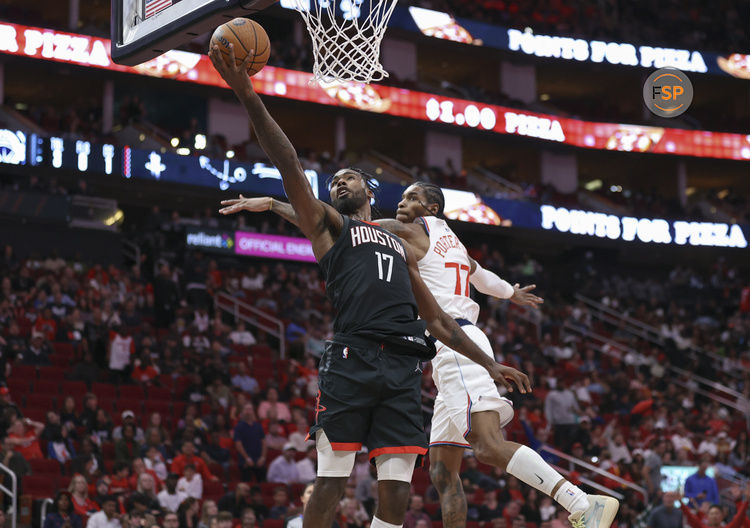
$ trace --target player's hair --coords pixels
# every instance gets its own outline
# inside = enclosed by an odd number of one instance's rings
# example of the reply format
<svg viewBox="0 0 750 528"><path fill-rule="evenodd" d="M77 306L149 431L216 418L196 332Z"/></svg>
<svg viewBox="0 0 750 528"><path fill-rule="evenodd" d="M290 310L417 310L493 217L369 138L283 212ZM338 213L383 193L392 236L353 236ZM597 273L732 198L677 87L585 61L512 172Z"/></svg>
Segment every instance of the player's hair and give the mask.
<svg viewBox="0 0 750 528"><path fill-rule="evenodd" d="M437 203L439 207L435 216L442 216L444 211L445 203L444 195L441 188L437 185L429 182L422 181L418 181L412 184L424 190L428 204L433 203Z"/></svg>
<svg viewBox="0 0 750 528"><path fill-rule="evenodd" d="M366 186L373 194L373 198L371 203L372 217L376 218L380 216L380 212L375 205L377 202L377 195L379 187L379 183L377 179L367 172L359 168L349 166L351 167L345 167L335 172L337 173L343 170L349 171L359 174ZM332 180L335 175L335 173L327 179L326 184L327 188L330 190Z"/></svg>
<svg viewBox="0 0 750 528"><path fill-rule="evenodd" d="M379 184L376 178L367 172L359 168L355 167L345 167L335 172L337 173L343 170L346 171L350 171L359 174L365 183L368 189L375 193L379 186ZM334 176L329 177L326 183L329 189Z"/></svg>

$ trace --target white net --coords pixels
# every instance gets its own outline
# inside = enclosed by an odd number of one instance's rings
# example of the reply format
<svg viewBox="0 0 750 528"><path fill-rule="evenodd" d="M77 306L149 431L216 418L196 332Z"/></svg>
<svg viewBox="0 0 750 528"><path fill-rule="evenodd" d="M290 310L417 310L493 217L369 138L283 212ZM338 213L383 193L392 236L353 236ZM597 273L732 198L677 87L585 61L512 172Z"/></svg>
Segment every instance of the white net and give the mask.
<svg viewBox="0 0 750 528"><path fill-rule="evenodd" d="M324 84L348 81L368 83L381 80L389 76L380 63L380 45L397 0L294 0L295 7L301 13L312 41L314 60L313 72L315 81Z"/></svg>

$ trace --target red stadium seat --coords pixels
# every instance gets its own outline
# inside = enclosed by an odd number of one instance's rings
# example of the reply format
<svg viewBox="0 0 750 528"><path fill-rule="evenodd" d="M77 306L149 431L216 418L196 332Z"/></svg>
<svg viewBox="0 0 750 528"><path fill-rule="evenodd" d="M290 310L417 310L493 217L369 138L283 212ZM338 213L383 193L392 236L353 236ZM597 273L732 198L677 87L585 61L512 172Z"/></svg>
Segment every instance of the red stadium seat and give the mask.
<svg viewBox="0 0 750 528"><path fill-rule="evenodd" d="M149 398L145 402L143 416L146 421L149 419L152 413L157 413L161 414L162 418L166 420L171 417L171 410L172 404L170 401L160 400L153 400Z"/></svg>
<svg viewBox="0 0 750 528"><path fill-rule="evenodd" d="M60 380L48 379L39 379L34 382L33 389L34 393L39 393L44 394L55 395L59 394L60 390Z"/></svg>
<svg viewBox="0 0 750 528"><path fill-rule="evenodd" d="M277 519L267 519L263 521L263 528L283 528L284 522L283 520Z"/></svg>
<svg viewBox="0 0 750 528"><path fill-rule="evenodd" d="M10 391L12 398L19 400L28 393L31 392L31 380L27 378L20 378L12 377L7 380L7 385ZM13 375L15 377L15 371Z"/></svg>
<svg viewBox="0 0 750 528"><path fill-rule="evenodd" d="M37 378L37 367L32 365L27 365L16 363L12 367L11 375L13 379L20 379L31 380Z"/></svg>
<svg viewBox="0 0 750 528"><path fill-rule="evenodd" d="M114 443L110 442L103 442L101 446L100 445L101 451L101 455L103 460L113 460L115 456Z"/></svg>
<svg viewBox="0 0 750 528"><path fill-rule="evenodd" d="M171 401L172 397L172 391L170 388L162 387L149 387L147 391L148 393L148 400L160 400Z"/></svg>
<svg viewBox="0 0 750 528"><path fill-rule="evenodd" d="M82 400L88 389L85 383L81 381L64 381L61 388L63 396L72 396L76 399L76 403L81 406Z"/></svg>
<svg viewBox="0 0 750 528"><path fill-rule="evenodd" d="M57 478L61 472L61 464L55 460L45 459L33 459L28 462L34 475L51 475Z"/></svg>
<svg viewBox="0 0 750 528"><path fill-rule="evenodd" d="M58 482L59 476L53 477L49 475L30 475L23 478L23 493L28 494L37 499L50 498L54 497L58 487Z"/></svg>
<svg viewBox="0 0 750 528"><path fill-rule="evenodd" d="M145 391L143 387L139 385L121 385L119 388L119 394L121 399L144 400L146 397Z"/></svg>
<svg viewBox="0 0 750 528"><path fill-rule="evenodd" d="M68 368L71 364L72 358L65 356L61 356L54 354L50 358L51 363L54 367L63 368Z"/></svg>
<svg viewBox="0 0 750 528"><path fill-rule="evenodd" d="M55 366L47 366L43 367L40 367L39 370L38 378L42 380L64 380L67 373L68 369L66 368Z"/></svg>
<svg viewBox="0 0 750 528"><path fill-rule="evenodd" d="M100 401L104 400L110 402L117 399L117 393L116 386L112 384L102 383L96 382L92 384L92 392L97 396Z"/></svg>
<svg viewBox="0 0 750 528"><path fill-rule="evenodd" d="M54 409L56 401L55 396L50 394L42 394L30 393L26 395L24 408L27 409L41 410L46 421L46 412Z"/></svg>
<svg viewBox="0 0 750 528"><path fill-rule="evenodd" d="M117 412L121 413L126 410L131 410L136 414L136 418L142 414L143 401L145 398L138 399L120 398L116 403Z"/></svg>
<svg viewBox="0 0 750 528"><path fill-rule="evenodd" d="M423 495L431 483L430 478L428 473L425 469L421 468L416 468L413 474L412 481L412 486L414 487L415 493L419 495Z"/></svg>
<svg viewBox="0 0 750 528"><path fill-rule="evenodd" d="M73 358L74 354L74 348L72 343L58 342L52 343L55 355L65 356L66 357Z"/></svg>
<svg viewBox="0 0 750 528"><path fill-rule="evenodd" d="M203 500L217 500L221 498L225 493L224 486L221 481L214 481L210 480L204 483L203 496ZM223 474L223 469L222 472L214 474L221 478Z"/></svg>

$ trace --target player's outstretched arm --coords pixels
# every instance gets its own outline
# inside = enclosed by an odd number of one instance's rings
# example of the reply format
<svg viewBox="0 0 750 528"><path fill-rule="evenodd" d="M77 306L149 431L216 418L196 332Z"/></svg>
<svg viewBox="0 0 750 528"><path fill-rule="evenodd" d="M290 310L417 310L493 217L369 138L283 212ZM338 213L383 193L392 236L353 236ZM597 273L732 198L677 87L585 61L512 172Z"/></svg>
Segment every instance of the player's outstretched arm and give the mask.
<svg viewBox="0 0 750 528"><path fill-rule="evenodd" d="M535 289L536 285L530 285L522 287L518 284L512 286L507 282L494 273L481 267L475 260L471 259L470 282L481 293L503 299L508 299L515 304L523 306L529 306L536 307L544 302L543 298L537 296L531 293L531 290Z"/></svg>
<svg viewBox="0 0 750 528"><path fill-rule="evenodd" d="M212 45L209 55L215 68L245 107L260 144L272 163L277 167L281 174L284 187L291 204L300 220L300 229L313 243L327 228L334 227L336 231L341 229L342 221L341 216L332 208L316 198L305 175L293 146L283 131L270 115L262 101L254 90L247 72L249 62L255 54L251 51L241 65L236 63L233 47L230 43L230 55L228 60L224 60L217 45Z"/></svg>
<svg viewBox="0 0 750 528"><path fill-rule="evenodd" d="M408 243L404 242L406 251L408 268L413 291L418 305L420 316L426 321L429 332L437 339L486 369L494 380L503 384L509 391L513 391L513 385L507 380L512 380L523 394L531 391L530 381L525 374L511 367L499 364L486 354L468 337L455 320L442 310L419 275L418 265L413 250Z"/></svg>
<svg viewBox="0 0 750 528"><path fill-rule="evenodd" d="M263 197L247 198L240 194L238 199L232 199L220 201L223 206L219 211L223 215L234 214L241 211L258 212L272 211L294 225L298 225L298 219L293 207L289 203L280 201L270 197Z"/></svg>

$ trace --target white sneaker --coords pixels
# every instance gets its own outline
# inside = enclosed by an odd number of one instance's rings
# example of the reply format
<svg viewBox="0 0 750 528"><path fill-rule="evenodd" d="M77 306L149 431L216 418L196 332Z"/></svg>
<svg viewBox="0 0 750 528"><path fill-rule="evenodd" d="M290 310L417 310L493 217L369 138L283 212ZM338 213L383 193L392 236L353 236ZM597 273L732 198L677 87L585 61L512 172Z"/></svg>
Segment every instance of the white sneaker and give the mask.
<svg viewBox="0 0 750 528"><path fill-rule="evenodd" d="M571 514L568 518L573 528L610 528L614 520L619 508L619 501L611 497L599 495L588 495L587 498L590 505L588 510L575 512Z"/></svg>

